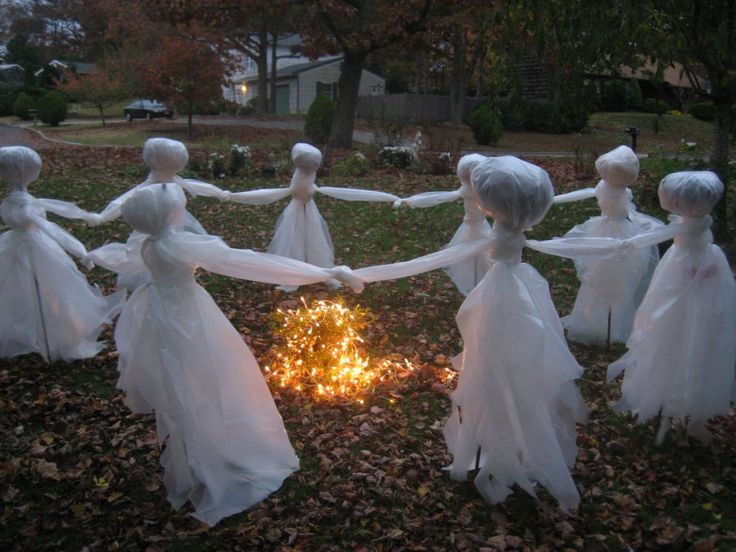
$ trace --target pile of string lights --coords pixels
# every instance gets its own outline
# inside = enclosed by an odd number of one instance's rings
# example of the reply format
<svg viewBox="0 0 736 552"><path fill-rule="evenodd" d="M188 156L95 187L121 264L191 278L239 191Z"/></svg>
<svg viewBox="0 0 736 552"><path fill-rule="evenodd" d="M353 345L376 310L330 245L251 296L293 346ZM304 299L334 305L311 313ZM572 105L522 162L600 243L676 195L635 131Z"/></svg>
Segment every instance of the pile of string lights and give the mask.
<svg viewBox="0 0 736 552"><path fill-rule="evenodd" d="M360 334L370 323L373 317L368 309L359 306L348 308L342 300L333 301L317 300L308 305L302 297L302 306L294 310L277 310L273 316L276 334L280 337L273 351L273 362L265 368L268 377L279 386L310 393L317 399L346 398L362 403L365 397L380 383L414 370L414 366L406 358L402 363L392 360L371 361L364 351L364 341Z"/></svg>

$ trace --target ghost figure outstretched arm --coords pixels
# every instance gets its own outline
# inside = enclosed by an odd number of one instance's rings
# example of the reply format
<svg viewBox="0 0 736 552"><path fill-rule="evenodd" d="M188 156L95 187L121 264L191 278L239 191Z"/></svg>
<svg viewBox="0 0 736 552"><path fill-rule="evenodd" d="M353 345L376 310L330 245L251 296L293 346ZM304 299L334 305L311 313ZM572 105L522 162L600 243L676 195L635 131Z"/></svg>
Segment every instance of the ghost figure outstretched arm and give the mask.
<svg viewBox="0 0 736 552"><path fill-rule="evenodd" d="M67 219L75 219L89 221L95 217L95 214L82 209L75 204L71 202L53 199L36 199L45 211L50 212Z"/></svg>
<svg viewBox="0 0 736 552"><path fill-rule="evenodd" d="M87 256L87 250L83 244L68 232L59 226L49 221L39 214L31 211L28 215L31 220L39 229L62 247L66 252L83 261L87 264L86 260Z"/></svg>
<svg viewBox="0 0 736 552"><path fill-rule="evenodd" d="M91 226L95 226L109 222L121 216L121 210L123 205L128 199L134 195L141 185L137 185L111 201L99 214L92 213L90 218L86 222Z"/></svg>
<svg viewBox="0 0 736 552"><path fill-rule="evenodd" d="M220 188L212 184L194 179L183 178L177 175L172 180L180 185L181 185L183 189L193 197L201 196L208 197L213 197L225 201L230 197L231 193Z"/></svg>
<svg viewBox="0 0 736 552"><path fill-rule="evenodd" d="M227 201L251 205L263 205L273 203L291 195L292 191L289 187L284 188L279 188L263 189L233 193L229 193L227 197Z"/></svg>
<svg viewBox="0 0 736 552"><path fill-rule="evenodd" d="M486 238L455 246L433 253L407 261L383 265L379 265L353 270L354 274L364 282L372 282L402 278L445 267L475 256L488 249L490 245L489 239Z"/></svg>
<svg viewBox="0 0 736 552"><path fill-rule="evenodd" d="M360 189L323 186L316 187L316 192L338 199L348 201L383 202L394 202L400 199L397 195L379 191Z"/></svg>
<svg viewBox="0 0 736 552"><path fill-rule="evenodd" d="M596 197L596 188L583 188L585 189L575 190L571 192L555 195L553 199L553 204L559 204L579 201Z"/></svg>
<svg viewBox="0 0 736 552"><path fill-rule="evenodd" d="M452 191L437 191L420 193L406 198L402 198L393 204L395 208L404 206L414 208L426 208L435 206L440 204L454 201L462 198L462 193L463 187Z"/></svg>

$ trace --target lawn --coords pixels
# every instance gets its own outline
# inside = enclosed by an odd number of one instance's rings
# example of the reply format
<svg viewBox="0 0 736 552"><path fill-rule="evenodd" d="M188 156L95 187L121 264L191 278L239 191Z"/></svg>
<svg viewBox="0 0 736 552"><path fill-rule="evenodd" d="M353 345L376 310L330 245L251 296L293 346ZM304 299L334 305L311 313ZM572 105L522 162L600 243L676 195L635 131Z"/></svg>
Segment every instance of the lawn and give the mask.
<svg viewBox="0 0 736 552"><path fill-rule="evenodd" d="M91 360L45 365L36 354L0 362L0 473L4 507L0 515L0 547L4 550L333 550L337 551L454 550L733 550L736 546L736 470L734 466L736 415L713 420L714 444L707 448L687 439L681 427L674 427L662 447L654 447L655 423L639 426L610 409L618 397L620 382L605 383L605 369L625 348L570 347L585 372L579 384L592 413L588 422L578 428L579 453L573 474L582 496L579 512L565 516L541 487L536 501L519 489L498 507L485 504L471 482L453 482L442 468L450 463L441 432L450 404L448 396L453 384L442 380L452 356L462 350L454 318L463 298L442 271L369 286L362 295L307 285L296 295L283 294L268 286L199 272L198 278L264 365L270 361L274 334L271 315L276 309L296 307L299 298L344 298L347 304L368 307L376 317L363 338L371 358L406 357L418 368L408 377L392 380L375 389L363 404L338 400L324 401L269 382L302 468L263 503L208 530L184 509L175 512L165 498L153 417L130 414L115 388L117 354L113 345ZM395 211L389 205L350 203L319 197L317 201L334 239L337 261L356 267L404 259L436 250L449 241L462 217L462 205L452 203L429 209ZM96 210L145 177L137 149L66 146L43 150L44 171L31 190L36 196L75 200L84 209ZM265 250L284 202L256 208L197 198L188 207L210 233L222 236L231 246ZM455 189L459 184L453 175L430 175L422 171L375 168L362 177L338 178L325 172L319 183L383 190L403 196L426 190ZM547 278L559 313L569 313L578 286L572 263L531 252L524 256ZM556 236L598 212L594 201L556 206L528 236L540 239ZM571 159L537 159L551 174L559 192L594 183L590 165ZM92 249L110 241L124 241L130 229L121 220L96 228L54 218ZM641 210L660 217L655 191L661 165L644 170L635 194ZM227 189L285 186L291 176L287 167L272 177L228 177L216 183ZM236 136L242 143L267 144L283 159L295 135L252 131ZM115 277L96 267L87 277L109 291ZM264 164L268 153L259 149L257 159ZM110 329L103 336L112 343Z"/></svg>

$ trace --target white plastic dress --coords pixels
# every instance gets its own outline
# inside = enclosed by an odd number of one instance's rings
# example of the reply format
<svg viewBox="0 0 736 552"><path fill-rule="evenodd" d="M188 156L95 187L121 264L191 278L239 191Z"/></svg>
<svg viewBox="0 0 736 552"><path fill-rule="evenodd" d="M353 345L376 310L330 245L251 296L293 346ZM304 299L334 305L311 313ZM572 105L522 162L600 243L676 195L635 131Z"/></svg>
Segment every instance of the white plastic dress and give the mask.
<svg viewBox="0 0 736 552"><path fill-rule="evenodd" d="M23 146L0 148L0 178L6 182L10 191L0 206L0 216L9 229L0 235L0 357L11 357L32 352L40 353L46 361L82 359L95 356L103 347L97 338L103 324L109 323L122 307L124 293L103 297L97 288L90 286L66 252L82 259L86 254L85 248L77 239L60 227L46 219L46 208L51 204L53 212L80 215L84 212L72 204L55 200L38 200L27 192L27 186L38 177L43 162L35 151Z"/></svg>
<svg viewBox="0 0 736 552"><path fill-rule="evenodd" d="M342 269L322 269L300 262L253 251L230 249L217 237L177 230L185 211L185 196L177 185L153 185L137 191L122 207L123 218L145 237L140 253L150 272L150 280L135 291L129 299L116 327L115 337L119 355L119 388L126 392L126 403L134 412L155 412L160 445L165 447L161 457L169 501L177 508L189 500L195 508L195 516L209 525L256 504L281 486L284 479L299 467L278 412L253 354L208 294L194 279L196 266L225 275L271 283L300 285L338 277ZM89 258L103 267L116 271L121 260L116 249L106 246L89 253Z"/></svg>
<svg viewBox="0 0 736 552"><path fill-rule="evenodd" d="M476 165L484 160L485 156L478 154L470 154L462 157L459 161L457 167L457 174L461 183L461 187L453 191L420 193L410 197L401 199L394 203L395 207L406 206L417 208L431 207L444 203L462 199L464 207L464 216L461 224L446 247L451 247L490 237L491 227L479 204L477 195L471 184L471 172ZM472 258L445 268L447 273L463 295L467 295L483 278L488 268L488 261L487 256L484 252Z"/></svg>
<svg viewBox="0 0 736 552"><path fill-rule="evenodd" d="M430 270L477 255L484 249L489 252L490 267L485 277L467 296L456 317L465 349L455 361L460 370L458 386L452 395L452 410L444 431L447 445L454 458L450 470L454 479L465 480L470 469L480 468L474 484L489 503L502 502L516 483L533 496L535 482L542 484L565 509L576 508L580 496L569 471L576 457L576 422L584 420L587 409L574 381L583 373L569 349L546 282L533 267L520 261L523 247L528 246L540 251L565 256L614 254L621 242L611 239L564 239L541 242L524 239L523 230L541 221L552 203L553 189L547 173L540 168L513 157L504 156L486 159L473 170L472 179L483 209L495 220L490 237L405 262L356 270L353 274L367 282L396 278Z"/></svg>
<svg viewBox="0 0 736 552"><path fill-rule="evenodd" d="M581 343L601 345L611 342L625 342L631 331L635 312L643 297L659 258L657 246L633 249L626 254L615 258L588 258L575 260L580 286L572 312L562 319L569 339ZM636 212L629 187L635 182L639 171L639 163L636 155L628 146L621 146L597 158L596 168L602 179L595 188L595 195L601 210L601 216L594 217L570 230L565 237L606 237L624 239L633 237L662 223L658 220ZM570 194L584 194L584 190Z"/></svg>
<svg viewBox="0 0 736 552"><path fill-rule="evenodd" d="M393 202L399 199L396 195L377 191L335 187L317 186L314 181L322 158L321 152L310 144L298 143L293 146L291 154L295 169L289 188L265 189L226 194L225 198L235 202L254 205L267 204L291 196L291 200L277 221L274 236L267 250L270 253L306 262L323 267L334 267L334 249L328 226L321 215L313 198L316 193L348 201ZM288 291L296 290L295 286L283 286Z"/></svg>
<svg viewBox="0 0 736 552"><path fill-rule="evenodd" d="M158 183L169 183L178 185L193 197L206 196L224 199L226 192L211 184L192 179L181 178L177 173L185 169L189 156L186 146L181 142L165 138L151 138L146 141L143 148L143 159L150 172L146 179L109 203L100 214L91 214L87 219L90 225L99 225L120 217L122 205L139 189ZM118 285L132 290L145 282L148 276L140 256L140 248L145 236L133 231L125 244L119 246L129 251L120 251L121 256L129 257L131 261L119 276ZM187 210L181 222L181 228L202 236L207 233L198 220Z"/></svg>
<svg viewBox="0 0 736 552"><path fill-rule="evenodd" d="M628 352L608 368L609 381L625 370L622 388L622 397L614 409L631 411L641 424L661 413L662 421L657 438L659 444L664 438L671 418L680 419L692 434L707 443L712 438L704 424L713 416L728 414L735 390L734 369L736 362L736 285L733 274L721 249L712 243L710 212L723 193L723 185L715 174L707 171L671 173L662 180L659 189L660 202L663 208L678 215L669 226L632 238L631 243L644 246L674 237L674 243L663 256L650 283L649 289L636 314L633 331L627 343Z"/></svg>

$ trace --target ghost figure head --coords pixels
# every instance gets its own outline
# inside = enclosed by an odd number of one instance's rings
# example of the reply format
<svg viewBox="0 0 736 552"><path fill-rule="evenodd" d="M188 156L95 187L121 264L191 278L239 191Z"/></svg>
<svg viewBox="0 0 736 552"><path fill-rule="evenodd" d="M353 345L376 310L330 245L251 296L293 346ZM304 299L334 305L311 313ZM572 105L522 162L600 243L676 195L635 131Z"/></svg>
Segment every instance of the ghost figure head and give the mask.
<svg viewBox="0 0 736 552"><path fill-rule="evenodd" d="M42 165L42 161L37 152L32 149L22 146L0 147L0 178L6 181L11 191L25 191L29 183L35 181L39 176Z"/></svg>
<svg viewBox="0 0 736 552"><path fill-rule="evenodd" d="M486 157L480 154L469 154L464 156L458 161L457 168L457 175L464 187L472 187L471 174L474 168L480 163L486 159Z"/></svg>
<svg viewBox="0 0 736 552"><path fill-rule="evenodd" d="M632 185L637 179L639 172L639 161L637 156L629 146L622 145L600 156L596 161L595 166L597 171L601 177L607 184L617 187L627 187Z"/></svg>
<svg viewBox="0 0 736 552"><path fill-rule="evenodd" d="M146 140L143 149L143 160L150 170L163 176L173 176L184 169L188 163L189 155L186 146L181 142L165 138L158 137Z"/></svg>
<svg viewBox="0 0 736 552"><path fill-rule="evenodd" d="M313 146L305 143L298 143L293 146L291 153L292 159L296 168L306 171L316 173L321 163L322 157L320 150Z"/></svg>
<svg viewBox="0 0 736 552"><path fill-rule="evenodd" d="M533 226L542 220L553 202L554 190L548 174L541 168L512 156L501 156L499 157L489 157L475 167L472 172L472 182L478 196L481 208L493 217L495 223L500 223L516 230L522 230Z"/></svg>
<svg viewBox="0 0 736 552"><path fill-rule="evenodd" d="M136 230L142 233L156 236L161 234L169 229L177 227L185 213L186 198L180 186L169 184L157 184L140 188L123 205L121 211L125 221Z"/></svg>
<svg viewBox="0 0 736 552"><path fill-rule="evenodd" d="M702 217L708 215L722 196L724 187L718 176L710 171L683 171L667 175L661 182L658 189L658 194L661 206L668 211L686 217Z"/></svg>

